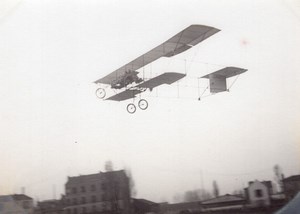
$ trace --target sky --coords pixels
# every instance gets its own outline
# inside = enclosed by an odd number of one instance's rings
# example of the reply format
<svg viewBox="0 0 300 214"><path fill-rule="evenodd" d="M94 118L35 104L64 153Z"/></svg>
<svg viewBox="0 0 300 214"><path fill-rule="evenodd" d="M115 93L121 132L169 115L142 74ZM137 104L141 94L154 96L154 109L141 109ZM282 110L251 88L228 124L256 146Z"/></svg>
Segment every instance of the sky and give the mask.
<svg viewBox="0 0 300 214"><path fill-rule="evenodd" d="M138 197L156 201L172 201L174 196L188 190L204 188L211 192L213 179L217 181L221 195L245 188L250 180L274 180L273 166L278 163L286 176L300 174L300 39L300 2L295 0L238 0L202 0L144 1L130 0L126 1L70 0L0 0L0 6L0 157L0 194L20 193L23 186L27 194L37 200L56 198L63 194L67 176L76 176L104 171L105 161L112 160L115 169L127 169L131 171ZM234 84L230 91L214 95L198 101L196 96L188 96L199 91L196 87L190 94L186 91L174 100L179 87L161 87L145 98L149 101L149 109L131 114L126 113L127 102L102 101L96 98L94 81L108 74L168 39L191 24L200 24L214 27L222 30L186 52L171 59L162 59L146 67L145 71L154 75L161 72L176 72L188 67L188 79L200 77L227 66L235 66L249 70L230 82ZM191 82L184 80L180 84L186 84Z"/></svg>

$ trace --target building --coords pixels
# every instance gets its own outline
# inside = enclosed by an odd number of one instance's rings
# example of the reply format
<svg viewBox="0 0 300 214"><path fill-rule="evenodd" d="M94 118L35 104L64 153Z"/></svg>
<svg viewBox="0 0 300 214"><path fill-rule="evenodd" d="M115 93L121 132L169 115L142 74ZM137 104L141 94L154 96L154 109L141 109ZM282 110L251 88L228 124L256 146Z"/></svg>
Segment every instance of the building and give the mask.
<svg viewBox="0 0 300 214"><path fill-rule="evenodd" d="M35 210L35 214L64 214L64 205L63 200L58 200L52 199L54 200L50 200L42 201L37 203L37 206Z"/></svg>
<svg viewBox="0 0 300 214"><path fill-rule="evenodd" d="M201 211L202 207L202 206L200 201L197 201L193 202L187 202L171 204L167 203L164 203L160 205L159 213L164 214L181 214L194 212Z"/></svg>
<svg viewBox="0 0 300 214"><path fill-rule="evenodd" d="M227 194L225 195L216 197L216 198L209 199L201 203L203 208L202 207L202 211L215 211L234 210L241 210L245 207L246 203L246 199L240 196Z"/></svg>
<svg viewBox="0 0 300 214"><path fill-rule="evenodd" d="M73 177L68 177L68 181L65 185L66 196L65 194L66 207L64 209L66 214L90 214L111 213L130 214L130 196L129 179L124 170L117 171L101 172L96 174L84 175Z"/></svg>
<svg viewBox="0 0 300 214"><path fill-rule="evenodd" d="M4 195L0 196L0 213L3 214L33 214L34 210L33 203L33 199L30 197L26 195L22 194L16 194L12 195Z"/></svg>
<svg viewBox="0 0 300 214"><path fill-rule="evenodd" d="M246 198L250 207L266 207L270 206L271 202L271 197L273 190L271 181L263 181L261 182L257 180L249 182L249 186L245 189L245 192Z"/></svg>
<svg viewBox="0 0 300 214"><path fill-rule="evenodd" d="M293 176L288 177L284 179L283 178L283 182L284 192L287 200L290 200L295 197L300 190L300 175L295 175Z"/></svg>
<svg viewBox="0 0 300 214"><path fill-rule="evenodd" d="M132 199L132 213L137 214L143 214L154 213L158 213L159 209L159 204L145 199Z"/></svg>

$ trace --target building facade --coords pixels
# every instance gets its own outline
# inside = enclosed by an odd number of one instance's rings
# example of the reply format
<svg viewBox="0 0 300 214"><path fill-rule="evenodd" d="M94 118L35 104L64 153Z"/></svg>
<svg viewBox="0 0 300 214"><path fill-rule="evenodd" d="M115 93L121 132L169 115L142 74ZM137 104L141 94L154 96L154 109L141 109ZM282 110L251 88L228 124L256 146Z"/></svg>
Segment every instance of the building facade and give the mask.
<svg viewBox="0 0 300 214"><path fill-rule="evenodd" d="M64 214L64 205L63 200L56 200L55 199L51 200L41 201L37 203L37 206L35 210L35 214Z"/></svg>
<svg viewBox="0 0 300 214"><path fill-rule="evenodd" d="M130 214L130 196L129 179L124 170L118 171L101 172L96 174L84 175L73 177L68 177L68 180L65 186L66 195L65 196L65 201L66 205L64 209L66 214L98 214L103 213L126 214Z"/></svg>
<svg viewBox="0 0 300 214"><path fill-rule="evenodd" d="M240 210L244 208L246 204L246 201L244 197L235 195L226 194L226 195L216 197L216 198L209 199L201 203L203 208L202 207L202 211L206 211L208 212L213 211L217 211L235 210Z"/></svg>
<svg viewBox="0 0 300 214"><path fill-rule="evenodd" d="M3 214L33 214L34 212L33 199L30 197L26 195L22 194L15 194L13 195L4 195L0 196L0 213Z"/></svg>
<svg viewBox="0 0 300 214"><path fill-rule="evenodd" d="M145 199L132 199L132 213L137 214L147 214L158 213L159 211L159 204Z"/></svg>
<svg viewBox="0 0 300 214"><path fill-rule="evenodd" d="M246 199L248 200L248 203L250 207L266 207L270 206L271 202L272 186L271 181L265 181L261 182L257 180L251 182L249 182L249 186L245 190Z"/></svg>
<svg viewBox="0 0 300 214"><path fill-rule="evenodd" d="M288 177L284 179L283 178L283 182L284 192L287 200L290 200L294 198L300 190L300 175L295 175L293 176Z"/></svg>

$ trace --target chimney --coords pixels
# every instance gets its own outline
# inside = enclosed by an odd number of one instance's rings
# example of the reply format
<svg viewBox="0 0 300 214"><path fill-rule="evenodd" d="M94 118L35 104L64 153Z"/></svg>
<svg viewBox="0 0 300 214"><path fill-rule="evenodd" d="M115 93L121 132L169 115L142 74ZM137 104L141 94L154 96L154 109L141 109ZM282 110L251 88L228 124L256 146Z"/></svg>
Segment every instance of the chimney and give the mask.
<svg viewBox="0 0 300 214"><path fill-rule="evenodd" d="M26 194L26 190L25 187L21 187L21 194L25 195Z"/></svg>

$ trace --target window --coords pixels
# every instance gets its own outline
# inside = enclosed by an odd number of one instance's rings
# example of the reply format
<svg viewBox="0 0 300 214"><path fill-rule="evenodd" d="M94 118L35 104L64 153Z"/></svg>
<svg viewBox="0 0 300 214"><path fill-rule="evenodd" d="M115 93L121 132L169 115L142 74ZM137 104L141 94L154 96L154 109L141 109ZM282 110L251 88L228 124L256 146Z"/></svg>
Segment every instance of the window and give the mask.
<svg viewBox="0 0 300 214"><path fill-rule="evenodd" d="M92 211L93 213L97 212L97 208L94 204L92 207Z"/></svg>
<svg viewBox="0 0 300 214"><path fill-rule="evenodd" d="M71 189L70 188L66 188L66 195L72 194L71 193Z"/></svg>
<svg viewBox="0 0 300 214"><path fill-rule="evenodd" d="M85 187L83 186L81 186L81 192L85 192Z"/></svg>
<svg viewBox="0 0 300 214"><path fill-rule="evenodd" d="M97 202L97 199L95 195L92 195L91 198L91 202L93 203Z"/></svg>
<svg viewBox="0 0 300 214"><path fill-rule="evenodd" d="M69 209L65 210L67 211L67 214L71 214L71 210Z"/></svg>
<svg viewBox="0 0 300 214"><path fill-rule="evenodd" d="M73 198L73 205L77 205L77 199L75 198Z"/></svg>
<svg viewBox="0 0 300 214"><path fill-rule="evenodd" d="M77 214L77 209L75 207L73 210L73 214Z"/></svg>
<svg viewBox="0 0 300 214"><path fill-rule="evenodd" d="M91 185L91 191L96 191L96 185L92 184L94 185Z"/></svg>
<svg viewBox="0 0 300 214"><path fill-rule="evenodd" d="M23 208L25 209L29 209L30 207L30 201L23 201Z"/></svg>
<svg viewBox="0 0 300 214"><path fill-rule="evenodd" d="M87 211L86 207L82 207L82 212L83 214L87 212Z"/></svg>
<svg viewBox="0 0 300 214"><path fill-rule="evenodd" d="M258 197L262 197L263 195L262 190L261 189L257 189L256 191L255 189L255 196Z"/></svg>
<svg viewBox="0 0 300 214"><path fill-rule="evenodd" d="M102 210L105 211L107 210L107 206L106 203L103 203L102 206Z"/></svg>
<svg viewBox="0 0 300 214"><path fill-rule="evenodd" d="M106 189L106 185L107 184L103 183L101 185L102 190L105 191Z"/></svg>
<svg viewBox="0 0 300 214"><path fill-rule="evenodd" d="M76 187L73 187L72 189L72 193L75 194L77 193L77 191Z"/></svg>
<svg viewBox="0 0 300 214"><path fill-rule="evenodd" d="M84 204L86 203L86 198L84 197L81 198L81 203Z"/></svg>

